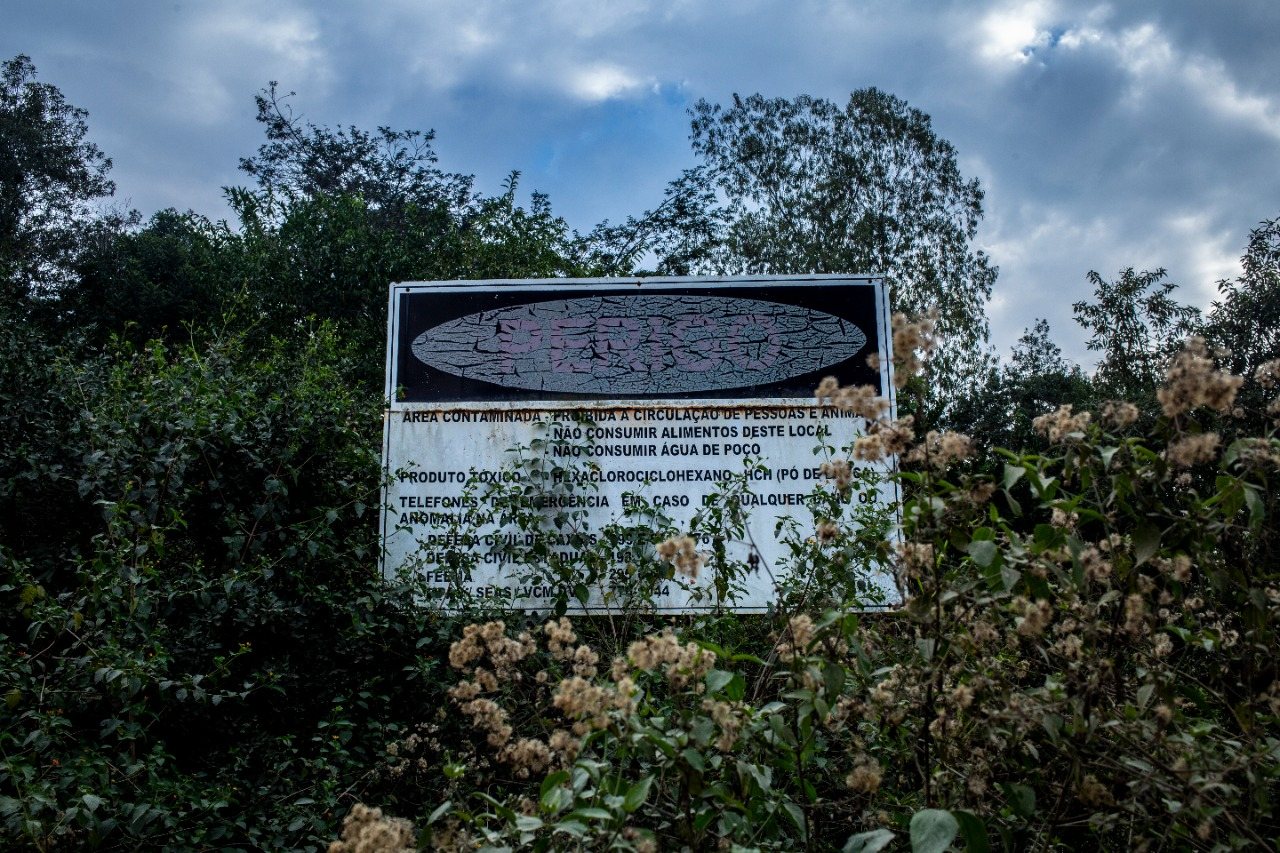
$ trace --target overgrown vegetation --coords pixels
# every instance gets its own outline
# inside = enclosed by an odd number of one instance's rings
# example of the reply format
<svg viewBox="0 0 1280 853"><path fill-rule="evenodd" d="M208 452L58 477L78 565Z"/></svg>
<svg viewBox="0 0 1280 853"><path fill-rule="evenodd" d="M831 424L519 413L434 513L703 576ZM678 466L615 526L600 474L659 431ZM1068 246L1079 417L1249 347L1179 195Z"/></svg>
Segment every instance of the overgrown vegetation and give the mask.
<svg viewBox="0 0 1280 853"><path fill-rule="evenodd" d="M519 562L562 583L624 574L622 616L592 619L424 606L416 579L377 574L383 318L387 282L393 279L572 275L613 271L641 256L652 218L578 238L541 197L521 207L514 180L495 198L436 168L428 134L317 129L295 120L272 88L258 102L269 141L245 166L259 185L233 192L236 225L176 213L92 218L84 205L110 191L104 157L85 140L84 118L21 57L4 65L1 132L21 131L23 148L0 146L6 218L0 233L0 846L22 848L324 849L437 848L878 850L883 849L1272 849L1279 841L1280 691L1274 478L1280 464L1275 323L1280 287L1274 220L1250 235L1241 279L1221 284L1221 299L1205 317L1176 303L1160 272L1094 276L1095 297L1077 308L1104 361L1093 378L1065 362L1044 325L1027 332L1007 366L970 377L971 396L939 407L925 374L906 382L903 419L832 438L831 480L784 535L815 582L787 587L770 616L657 617L644 606L648 587L714 571L726 599L746 567L725 559L717 544L742 523L731 499L712 506L693 530L676 530L642 505L567 563L541 559L535 542ZM902 545L855 508L862 481L839 464L888 455L902 460ZM889 614L866 614L865 569L876 561L892 566L908 603ZM931 324L897 320L899 373L937 342ZM825 405L864 406L869 397L824 384ZM697 114L709 134L722 115L707 107Z"/></svg>

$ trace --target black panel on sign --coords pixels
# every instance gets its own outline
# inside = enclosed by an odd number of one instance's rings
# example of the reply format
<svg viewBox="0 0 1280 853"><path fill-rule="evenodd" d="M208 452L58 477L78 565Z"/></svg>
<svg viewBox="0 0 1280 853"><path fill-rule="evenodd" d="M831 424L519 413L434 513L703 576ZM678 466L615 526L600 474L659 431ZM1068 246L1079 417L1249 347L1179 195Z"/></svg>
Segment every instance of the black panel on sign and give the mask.
<svg viewBox="0 0 1280 853"><path fill-rule="evenodd" d="M500 286L449 291L426 288L400 293L395 384L400 402L458 402L686 399L809 398L823 376L833 375L843 384L871 384L881 391L878 372L867 367L866 357L880 349L874 287L861 282L765 283L718 286L562 286L519 289Z"/></svg>

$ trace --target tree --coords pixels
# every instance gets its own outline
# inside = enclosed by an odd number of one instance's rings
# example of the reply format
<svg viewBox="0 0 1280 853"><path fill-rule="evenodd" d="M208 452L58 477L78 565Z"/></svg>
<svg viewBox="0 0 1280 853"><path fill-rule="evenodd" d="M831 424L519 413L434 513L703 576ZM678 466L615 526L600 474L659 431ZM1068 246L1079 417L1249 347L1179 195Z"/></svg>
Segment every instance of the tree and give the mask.
<svg viewBox="0 0 1280 853"><path fill-rule="evenodd" d="M242 159L240 168L257 180L257 188L231 188L227 193L240 221L240 232L232 248L238 256L228 273L251 294L263 331L283 335L306 315L339 321L344 340L366 356L358 378L376 389L382 384L387 286L392 281L585 275L597 270L585 265L585 248L561 217L555 216L547 197L535 192L527 208L516 203L519 172L512 172L499 195L487 196L474 190L471 176L442 171L432 147L433 132L380 127L373 133L354 126L328 128L301 120L272 83L256 97L257 112L267 138L254 157Z"/></svg>
<svg viewBox="0 0 1280 853"><path fill-rule="evenodd" d="M659 273L883 273L887 278L894 310L915 313L936 306L944 349L936 372L943 392L953 389L981 356L989 330L984 308L998 270L972 244L982 213L983 194L977 181L962 178L953 146L935 134L929 116L890 94L872 88L853 91L846 106L805 95L793 99L735 96L729 108L699 100L692 110L692 146L702 163L671 184L662 206L621 226L598 231L596 236L618 256L643 257L647 248L656 256Z"/></svg>
<svg viewBox="0 0 1280 853"><path fill-rule="evenodd" d="M409 204L422 208L442 207L454 213L470 208L473 200L471 176L448 173L436 168L438 158L431 146L435 131L396 130L383 126L372 132L352 126L336 130L306 122L294 114L287 99L295 94L280 95L274 80L255 97L258 121L264 125L267 141L260 146L256 156L241 159L240 168L256 179L260 191L276 201L293 202L319 195L334 197L344 195L361 196L367 208L393 218Z"/></svg>
<svg viewBox="0 0 1280 853"><path fill-rule="evenodd" d="M990 369L985 380L960 398L949 412L951 427L973 436L985 447L1028 448L1037 446L1041 440L1032 427L1032 419L1065 404L1071 404L1078 410L1086 409L1092 401L1092 385L1079 366L1066 361L1059 346L1051 340L1048 320L1038 318L1033 328L1025 330L1012 349L1009 361L999 369Z"/></svg>
<svg viewBox="0 0 1280 853"><path fill-rule="evenodd" d="M1088 272L1088 279L1094 286L1094 302L1081 301L1072 304L1076 322L1093 334L1087 343L1088 349L1102 353L1093 381L1101 394L1134 401L1151 400L1168 360L1197 325L1199 311L1194 307L1180 304L1169 296L1178 286L1165 280L1166 270L1135 272L1131 267L1122 270L1118 279L1108 282L1095 271Z"/></svg>
<svg viewBox="0 0 1280 853"><path fill-rule="evenodd" d="M1261 364L1280 357L1280 218L1264 221L1251 231L1246 249L1241 259L1242 274L1234 280L1223 280L1218 283L1220 298L1213 303L1201 330L1208 343L1221 354L1220 363L1234 374L1251 377ZM1275 394L1254 382L1245 382L1236 401L1246 415L1244 419L1232 418L1226 433L1257 434L1265 429L1265 412Z"/></svg>
<svg viewBox="0 0 1280 853"><path fill-rule="evenodd" d="M99 341L119 333L139 344L154 338L178 343L188 341L194 327L210 327L218 322L234 298L235 280L227 275L228 246L234 238L224 223L216 224L196 213L159 210L147 223L103 221L88 229L85 246L76 263L76 280L64 288L58 303L60 324L83 331L90 330Z"/></svg>
<svg viewBox="0 0 1280 853"><path fill-rule="evenodd" d="M91 201L113 194L115 185L106 177L112 162L87 139L86 111L68 104L58 87L36 81L36 70L29 56L19 55L0 65L0 283L2 304L13 305L32 295L47 296L55 293L70 279L72 262L80 243L83 223L91 214Z"/></svg>
<svg viewBox="0 0 1280 853"><path fill-rule="evenodd" d="M1260 364L1280 356L1280 218L1264 221L1250 232L1248 244L1241 259L1242 273L1236 280L1223 280L1218 283L1220 299L1214 302L1206 320L1204 332L1210 343L1231 353L1226 360L1233 372L1241 374L1250 373Z"/></svg>

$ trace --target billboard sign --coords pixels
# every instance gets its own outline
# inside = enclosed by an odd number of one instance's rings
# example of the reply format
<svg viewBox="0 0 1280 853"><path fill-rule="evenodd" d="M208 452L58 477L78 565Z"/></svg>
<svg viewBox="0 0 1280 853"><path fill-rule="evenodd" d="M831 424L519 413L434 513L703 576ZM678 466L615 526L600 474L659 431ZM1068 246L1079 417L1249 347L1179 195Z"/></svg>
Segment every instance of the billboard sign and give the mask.
<svg viewBox="0 0 1280 853"><path fill-rule="evenodd" d="M808 507L814 490L826 487L814 447L847 444L862 422L816 403L813 391L824 376L834 376L843 384L870 384L892 399L887 302L883 279L842 276L740 278L651 278L414 282L391 285L384 460L388 476L382 524L384 572L410 567L441 593L450 587L517 607L541 607L560 590L527 563L530 515L512 514L523 494L553 549L542 558L572 562L573 550L640 506L658 511L683 530L731 482L740 486L739 505L751 508L748 535L726 545L725 555L758 568L733 602L738 610L766 610L787 557L774 532L783 517L813 525ZM699 584L676 584L657 589L654 607L684 612L718 605ZM575 605L589 611L613 607L606 583L575 594ZM884 484L859 499L887 505L897 500L893 485Z"/></svg>

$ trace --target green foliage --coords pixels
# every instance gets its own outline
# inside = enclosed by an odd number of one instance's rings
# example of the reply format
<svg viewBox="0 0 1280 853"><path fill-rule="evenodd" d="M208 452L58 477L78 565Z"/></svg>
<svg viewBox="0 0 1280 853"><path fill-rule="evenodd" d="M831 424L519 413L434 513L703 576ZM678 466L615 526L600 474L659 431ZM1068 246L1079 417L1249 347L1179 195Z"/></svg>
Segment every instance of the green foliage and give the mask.
<svg viewBox="0 0 1280 853"><path fill-rule="evenodd" d="M258 97L259 118L268 138L255 157L242 160L242 169L257 180L257 187L227 189L236 223L212 222L196 214L163 211L141 226L135 215L83 222L83 209L65 199L47 201L61 214L77 213L63 228L47 216L22 221L31 234L64 247L66 272L48 286L39 313L50 330L101 345L117 334L139 345L155 338L178 344L216 328L246 333L249 346L266 346L271 338L293 339L310 317L332 321L355 357L347 360L348 378L373 392L383 385L386 289L394 281L586 275L596 270L584 244L552 210L548 197L535 192L526 206L517 201L518 173L512 173L497 196L474 192L470 178L436 169L430 133L381 128L373 135L354 127L335 130L296 120L273 86ZM31 245L13 243L14 259L44 269L51 263ZM50 109L78 122L68 133L78 140L84 131L82 114L58 101ZM86 142L77 155L91 163L99 156ZM16 196L33 196L29 186L14 184ZM64 233L75 224L74 246Z"/></svg>
<svg viewBox="0 0 1280 853"><path fill-rule="evenodd" d="M1026 329L1013 348L1009 362L989 371L985 382L976 382L946 411L945 420L954 428L972 435L985 447L1028 448L1039 446L1041 439L1031 425L1035 417L1063 405L1073 405L1078 411L1095 403L1094 385L1078 366L1069 364L1063 359L1061 349L1051 340L1048 322L1042 319L1037 321L1033 329Z"/></svg>
<svg viewBox="0 0 1280 853"><path fill-rule="evenodd" d="M30 295L47 296L68 280L71 264L79 247L81 226L90 214L90 202L114 193L114 185L106 176L112 162L87 139L86 111L68 104L57 87L36 81L36 70L29 57L20 54L0 65L0 291L0 305L11 309Z"/></svg>
<svg viewBox="0 0 1280 853"><path fill-rule="evenodd" d="M817 616L783 612L767 645L757 637L736 648L713 642L718 620L692 620L677 635L637 626L638 641L604 633L586 639L592 623L550 622L513 638L502 621L468 627L449 655L459 680L450 700L474 730L468 745L417 754L453 770L455 781L425 824L433 845L597 849L701 848L714 836L742 849L881 849L903 832L914 850L945 850L959 836L970 850L1048 847L1266 849L1278 836L1273 803L1280 790L1280 701L1273 658L1280 618L1280 576L1260 555L1255 534L1275 510L1270 484L1280 443L1268 436L1195 460L1176 448L1204 432L1205 412L1191 411L1157 421L1149 438L1106 419L1094 424L1062 413L1045 454L1002 453L1005 469L995 478L937 466L900 474L909 489L897 573L909 596L904 608L889 617L855 613L847 601ZM615 660L603 675L596 662Z"/></svg>
<svg viewBox="0 0 1280 853"><path fill-rule="evenodd" d="M0 519L4 520L0 598L0 679L5 699L0 726L0 837L39 848L68 843L127 847L226 843L275 848L323 840L343 789L357 782L381 744L382 723L355 724L386 702L386 677L406 664L425 617L387 607L385 586L376 575L377 403L352 391L342 374L343 353L330 328L320 325L296 342L251 355L235 335L202 349L128 348L82 362L30 339L24 327L5 324L5 392L11 395L0 453Z"/></svg>
<svg viewBox="0 0 1280 853"><path fill-rule="evenodd" d="M673 182L661 207L620 227L599 232L611 256L628 257L648 248L657 254L659 273L881 273L887 277L894 309L915 314L936 307L944 343L933 380L943 398L956 389L981 352L989 330L984 308L997 272L984 254L971 246L982 214L983 194L976 180L964 180L959 171L953 146L935 134L929 116L890 94L872 88L854 91L845 106L805 95L792 99L736 96L727 108L700 100L692 109L692 146L702 165Z"/></svg>
<svg viewBox="0 0 1280 853"><path fill-rule="evenodd" d="M1237 279L1218 282L1219 298L1205 318L1201 332L1210 345L1224 352L1223 361L1236 374L1250 376L1263 364L1280 357L1280 218L1265 221L1250 232L1247 247L1241 259L1242 273ZM1245 390L1243 399L1255 411L1262 410L1265 400L1254 386ZM1249 423L1248 428L1257 431L1263 428L1262 420Z"/></svg>
<svg viewBox="0 0 1280 853"><path fill-rule="evenodd" d="M442 209L452 214L463 210L473 203L471 180L468 176L446 173L435 167L438 159L431 147L434 131L396 130L384 126L371 133L354 126L334 129L314 125L295 116L288 101L295 93L280 94L274 81L255 97L258 123L262 124L267 139L254 157L241 159L240 168L255 179L263 196L288 203L319 197L357 196L363 199L368 207L384 217L384 224L390 224L411 205L420 209Z"/></svg>
<svg viewBox="0 0 1280 853"><path fill-rule="evenodd" d="M1093 301L1079 301L1072 306L1077 322L1092 334L1087 347L1102 354L1093 379L1102 395L1137 402L1149 401L1162 376L1169 359L1187 336L1195 330L1199 315L1197 308L1178 304L1170 295L1177 285L1164 280L1166 274L1163 269L1138 272L1126 267L1116 280L1108 282L1092 270L1088 276L1095 289Z"/></svg>
<svg viewBox="0 0 1280 853"><path fill-rule="evenodd" d="M102 221L87 230L86 247L76 262L76 279L62 288L53 325L92 336L96 343L105 344L113 334L121 336L138 345L157 339L172 343L189 342L193 324L205 324L221 318L235 302L234 279L226 268L233 238L228 229L195 214L167 210L156 213L144 226L134 228L131 222Z"/></svg>

